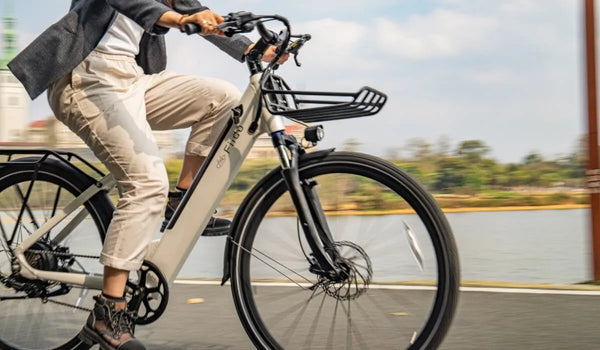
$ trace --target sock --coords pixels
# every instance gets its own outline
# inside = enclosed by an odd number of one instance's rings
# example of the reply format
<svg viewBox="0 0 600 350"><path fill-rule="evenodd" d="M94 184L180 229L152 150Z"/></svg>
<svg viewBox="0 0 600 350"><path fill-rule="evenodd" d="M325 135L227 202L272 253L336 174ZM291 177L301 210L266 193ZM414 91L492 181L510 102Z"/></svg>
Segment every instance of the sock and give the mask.
<svg viewBox="0 0 600 350"><path fill-rule="evenodd" d="M176 191L183 192L185 193L187 190L188 189L184 189L178 186L176 186L175 189Z"/></svg>
<svg viewBox="0 0 600 350"><path fill-rule="evenodd" d="M108 295L103 292L102 291L101 296L108 301L115 302L122 302L126 301L125 297L124 296L120 297L116 297L109 295Z"/></svg>

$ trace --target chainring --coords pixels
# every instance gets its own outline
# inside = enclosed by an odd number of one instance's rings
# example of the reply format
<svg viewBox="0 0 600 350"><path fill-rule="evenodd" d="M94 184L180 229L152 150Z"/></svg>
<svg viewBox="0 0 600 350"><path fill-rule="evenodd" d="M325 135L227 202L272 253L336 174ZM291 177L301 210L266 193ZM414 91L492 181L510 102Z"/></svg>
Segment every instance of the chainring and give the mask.
<svg viewBox="0 0 600 350"><path fill-rule="evenodd" d="M150 262L145 260L140 268L137 272L137 280L128 280L127 285L131 291L126 294L128 301L128 309L136 313L137 317L136 324L142 325L149 324L157 320L164 312L167 306L169 297L169 291L168 282L157 266Z"/></svg>

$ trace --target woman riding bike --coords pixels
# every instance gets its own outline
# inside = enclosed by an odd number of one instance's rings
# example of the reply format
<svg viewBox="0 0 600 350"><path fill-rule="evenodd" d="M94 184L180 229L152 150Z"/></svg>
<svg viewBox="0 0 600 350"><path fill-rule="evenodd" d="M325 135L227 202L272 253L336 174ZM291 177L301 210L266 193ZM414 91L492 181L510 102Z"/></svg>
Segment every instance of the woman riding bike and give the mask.
<svg viewBox="0 0 600 350"><path fill-rule="evenodd" d="M8 65L33 99L48 89L48 101L57 118L83 139L116 179L120 196L105 241L100 261L104 266L103 294L95 297L96 304L80 335L88 343L99 343L102 349L145 349L144 345L133 336L133 316L126 308L124 292L129 273L140 268L146 249L156 230L167 195L169 199L165 213L166 221L170 217L210 150L227 118L231 118L231 111L238 103L241 94L232 84L216 79L185 76L166 71L166 53L163 35L171 28L182 28L190 22L201 26L203 36L235 59L243 61L253 42L244 36L224 37L217 26L224 19L195 0L72 0L70 12L38 37ZM167 174L151 130L188 128L192 129L186 146L184 161L175 191L170 192ZM229 232L229 220L213 218L204 233L208 235L217 235ZM272 46L263 56L263 60L269 62L277 56ZM289 55L283 55L279 63L285 62Z"/></svg>

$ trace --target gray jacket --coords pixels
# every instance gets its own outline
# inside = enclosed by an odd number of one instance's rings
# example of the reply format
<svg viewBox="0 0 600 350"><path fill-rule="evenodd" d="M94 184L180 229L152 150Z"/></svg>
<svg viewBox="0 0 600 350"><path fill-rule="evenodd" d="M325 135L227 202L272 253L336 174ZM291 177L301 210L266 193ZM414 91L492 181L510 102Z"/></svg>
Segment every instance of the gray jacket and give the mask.
<svg viewBox="0 0 600 350"><path fill-rule="evenodd" d="M19 79L32 99L36 98L55 81L71 71L88 56L102 38L118 11L133 20L143 28L145 32L140 43L140 50L136 60L146 74L158 73L166 68L166 51L163 33L167 33L168 29L155 24L163 14L171 9L164 4L164 0L72 0L69 13L47 29L13 59L8 65L13 74ZM252 42L244 36L235 36L231 38L216 36L210 36L205 38L236 59L242 61L244 52ZM196 0L173 0L173 10L183 14L191 14L207 9Z"/></svg>

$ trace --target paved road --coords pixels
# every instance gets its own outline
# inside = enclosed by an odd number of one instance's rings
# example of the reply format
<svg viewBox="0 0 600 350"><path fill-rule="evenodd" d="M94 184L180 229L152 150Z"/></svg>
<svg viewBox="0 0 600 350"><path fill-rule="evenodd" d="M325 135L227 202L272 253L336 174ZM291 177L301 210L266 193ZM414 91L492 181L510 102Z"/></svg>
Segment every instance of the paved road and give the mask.
<svg viewBox="0 0 600 350"><path fill-rule="evenodd" d="M463 291L454 323L441 349L455 350L482 349L525 349L529 350L568 349L600 349L600 295L567 295L504 293L472 291ZM164 316L154 324L138 328L138 336L145 340L150 349L163 350L185 349L206 350L249 349L253 348L241 326L234 308L229 287L205 286L195 286L176 284L173 289L169 307ZM205 302L197 304L187 304L188 299L202 297Z"/></svg>

